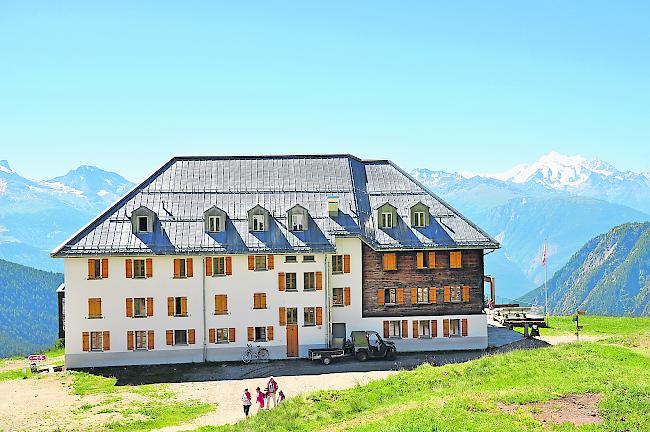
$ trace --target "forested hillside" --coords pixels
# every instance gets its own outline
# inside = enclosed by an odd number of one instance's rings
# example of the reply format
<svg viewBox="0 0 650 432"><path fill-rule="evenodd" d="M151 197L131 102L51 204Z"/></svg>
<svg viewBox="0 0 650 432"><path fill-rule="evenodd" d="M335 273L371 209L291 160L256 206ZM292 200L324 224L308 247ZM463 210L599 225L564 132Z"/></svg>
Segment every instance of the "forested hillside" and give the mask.
<svg viewBox="0 0 650 432"><path fill-rule="evenodd" d="M566 315L574 312L576 308L586 309L589 314L600 315L621 315L650 316L650 222L620 225L586 243L548 282L549 309L553 315ZM522 302L544 304L544 289L543 285L521 298Z"/></svg>
<svg viewBox="0 0 650 432"><path fill-rule="evenodd" d="M63 274L43 271L6 261L0 259L0 357L24 354L40 349L51 347L57 338L57 302L56 289L63 281Z"/></svg>

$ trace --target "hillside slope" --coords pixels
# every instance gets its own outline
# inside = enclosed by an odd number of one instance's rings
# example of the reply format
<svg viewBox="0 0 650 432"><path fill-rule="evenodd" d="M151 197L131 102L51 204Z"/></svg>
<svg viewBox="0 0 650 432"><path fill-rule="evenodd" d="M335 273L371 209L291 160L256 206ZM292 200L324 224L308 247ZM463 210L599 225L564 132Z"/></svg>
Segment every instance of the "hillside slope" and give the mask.
<svg viewBox="0 0 650 432"><path fill-rule="evenodd" d="M631 223L618 226L586 243L548 282L549 307L552 314L569 314L574 312L576 308L586 309L590 314L603 315L623 315L650 316L650 223ZM543 285L520 298L525 302L544 304L544 289Z"/></svg>
<svg viewBox="0 0 650 432"><path fill-rule="evenodd" d="M0 259L0 357L24 354L40 349L51 347L57 338L57 304L56 289L63 281L63 275L39 270L6 261Z"/></svg>

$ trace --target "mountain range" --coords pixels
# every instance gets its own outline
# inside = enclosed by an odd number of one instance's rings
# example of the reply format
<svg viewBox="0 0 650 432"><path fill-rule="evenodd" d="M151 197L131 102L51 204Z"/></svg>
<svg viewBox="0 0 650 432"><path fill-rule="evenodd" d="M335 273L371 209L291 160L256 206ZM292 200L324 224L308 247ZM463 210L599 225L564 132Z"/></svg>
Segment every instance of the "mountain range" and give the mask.
<svg viewBox="0 0 650 432"><path fill-rule="evenodd" d="M618 226L590 240L571 257L567 264L548 281L548 289L549 309L552 314L566 315L574 313L578 308L587 310L588 314L601 315L650 315L650 238L650 223L631 223ZM544 304L545 291L543 285L519 299L524 303Z"/></svg>

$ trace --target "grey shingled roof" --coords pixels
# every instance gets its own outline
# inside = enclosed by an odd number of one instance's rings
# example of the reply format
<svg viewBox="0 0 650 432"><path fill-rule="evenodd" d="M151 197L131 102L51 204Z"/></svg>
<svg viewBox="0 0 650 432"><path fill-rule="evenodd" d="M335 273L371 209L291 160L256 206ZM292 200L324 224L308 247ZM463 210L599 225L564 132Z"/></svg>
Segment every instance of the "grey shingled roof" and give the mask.
<svg viewBox="0 0 650 432"><path fill-rule="evenodd" d="M93 254L180 254L272 252L329 252L334 250L336 236L359 236L374 249L423 248L499 248L498 243L390 161L365 161L350 155L315 155L307 156L175 157L93 221L52 252L52 256L59 257ZM130 219L132 211L143 205L157 214L153 233L132 233ZM246 212L259 204L271 213L271 222L267 233L249 232ZM225 232L220 233L205 233L203 212L215 205L228 214ZM298 203L309 211L308 229L300 234L289 231L287 225L287 211ZM411 228L408 220L409 208L418 201L426 204L431 209L431 225L423 229ZM388 201L398 209L397 227L386 230L378 229L375 208ZM327 198L332 195L339 196L340 216L332 218L328 215Z"/></svg>

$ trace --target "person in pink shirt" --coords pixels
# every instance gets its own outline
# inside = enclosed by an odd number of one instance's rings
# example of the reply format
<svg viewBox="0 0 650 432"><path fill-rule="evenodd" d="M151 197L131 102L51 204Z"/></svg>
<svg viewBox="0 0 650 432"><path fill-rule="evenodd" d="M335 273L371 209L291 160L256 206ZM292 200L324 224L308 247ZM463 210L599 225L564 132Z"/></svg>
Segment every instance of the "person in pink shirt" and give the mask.
<svg viewBox="0 0 650 432"><path fill-rule="evenodd" d="M261 391L260 387L255 388L257 392L257 396L256 400L259 405L258 410L259 411L263 409L264 409L265 399L265 394Z"/></svg>

